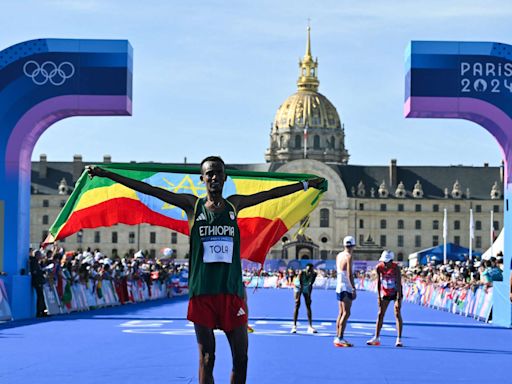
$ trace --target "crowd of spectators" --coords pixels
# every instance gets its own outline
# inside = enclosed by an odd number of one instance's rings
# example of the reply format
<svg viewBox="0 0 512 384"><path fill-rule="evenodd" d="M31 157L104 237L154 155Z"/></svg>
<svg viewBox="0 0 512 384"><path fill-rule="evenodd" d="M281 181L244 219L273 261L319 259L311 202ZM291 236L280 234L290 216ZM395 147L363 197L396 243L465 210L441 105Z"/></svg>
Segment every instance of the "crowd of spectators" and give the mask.
<svg viewBox="0 0 512 384"><path fill-rule="evenodd" d="M62 303L69 301L70 288L72 284L83 283L95 289L101 286L101 281L109 280L113 282L120 304L131 301L128 295L127 282L142 280L147 284L150 297L152 282L157 281L163 284L169 284L174 277L178 276L187 270L187 265L176 264L172 258L151 258L144 251L139 251L133 254L127 254L123 257L116 256L110 257L104 254L98 249L93 250L89 248L85 250L67 251L62 248L54 248L50 250L30 250L29 269L32 279L32 285L35 289L38 299L37 316L41 317L45 315L42 286L47 283L53 288L54 287Z"/></svg>

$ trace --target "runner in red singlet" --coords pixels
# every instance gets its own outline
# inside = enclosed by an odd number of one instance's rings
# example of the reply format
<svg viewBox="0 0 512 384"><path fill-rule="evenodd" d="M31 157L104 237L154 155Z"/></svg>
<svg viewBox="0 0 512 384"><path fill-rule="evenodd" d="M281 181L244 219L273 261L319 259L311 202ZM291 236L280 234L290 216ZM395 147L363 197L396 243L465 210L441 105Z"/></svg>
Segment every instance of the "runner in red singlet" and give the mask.
<svg viewBox="0 0 512 384"><path fill-rule="evenodd" d="M376 346L380 345L380 332L383 324L383 320L390 301L395 301L394 310L396 320L397 336L395 347L403 347L401 339L403 323L401 315L402 288L400 268L397 264L393 262L394 254L392 251L384 250L379 260L381 262L376 266L377 278L377 289L379 310L376 325L376 332L374 337L367 341L367 345L371 345Z"/></svg>

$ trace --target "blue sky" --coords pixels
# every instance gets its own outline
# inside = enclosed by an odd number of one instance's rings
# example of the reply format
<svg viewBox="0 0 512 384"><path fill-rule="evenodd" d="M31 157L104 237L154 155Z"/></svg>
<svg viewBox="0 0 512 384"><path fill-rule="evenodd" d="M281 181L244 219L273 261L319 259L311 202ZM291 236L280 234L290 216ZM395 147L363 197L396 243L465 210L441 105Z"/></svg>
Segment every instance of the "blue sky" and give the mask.
<svg viewBox="0 0 512 384"><path fill-rule="evenodd" d="M134 48L133 117L75 117L55 123L42 135L32 153L35 161L42 152L48 155L48 161L71 161L74 154L82 154L84 161L101 161L104 154L110 154L115 162L138 161L173 162L198 162L207 155L219 154L229 163L262 163L269 144L270 127L277 109L284 100L296 91L299 58L305 54L307 19L311 19L312 54L319 60L320 91L335 105L345 126L346 142L351 164L386 165L393 157L402 165L501 164L501 153L493 137L482 128L470 122L450 120L404 119L403 114L404 70L404 51L410 40L494 41L512 44L512 1L428 1L338 0L313 2L304 0L264 1L134 1L92 0L70 1L47 0L31 1L0 0L0 51L19 42L37 38L57 38L128 39Z"/></svg>

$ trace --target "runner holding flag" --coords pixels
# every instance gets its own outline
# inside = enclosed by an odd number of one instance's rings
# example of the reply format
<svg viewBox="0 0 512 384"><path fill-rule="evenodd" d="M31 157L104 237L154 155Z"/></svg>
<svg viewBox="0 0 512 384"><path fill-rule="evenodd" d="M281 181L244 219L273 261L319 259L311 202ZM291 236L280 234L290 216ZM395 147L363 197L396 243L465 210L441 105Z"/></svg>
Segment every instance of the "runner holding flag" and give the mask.
<svg viewBox="0 0 512 384"><path fill-rule="evenodd" d="M192 194L176 193L96 167L88 167L89 177L105 177L139 192L153 196L165 202L181 208L186 214L190 229L190 262L188 319L193 322L199 349L199 383L213 383L213 371L215 359L215 342L214 329L220 329L225 332L231 349L233 364L230 383L245 383L246 379L248 357L247 316L247 309L244 303L244 286L242 280L240 253L240 234L237 221L239 211L261 203L310 188L324 188L325 180L321 178L316 178L273 188L269 190L247 195L235 194L223 199L222 195L224 184L227 179L224 162L220 157L210 156L201 161L201 181L206 185L206 197L200 198Z"/></svg>

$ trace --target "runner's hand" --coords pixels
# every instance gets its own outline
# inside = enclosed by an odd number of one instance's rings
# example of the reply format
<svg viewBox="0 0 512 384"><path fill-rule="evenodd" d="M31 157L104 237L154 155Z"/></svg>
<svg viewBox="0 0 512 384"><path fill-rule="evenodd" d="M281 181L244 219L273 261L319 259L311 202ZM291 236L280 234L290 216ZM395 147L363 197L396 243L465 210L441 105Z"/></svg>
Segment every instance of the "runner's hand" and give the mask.
<svg viewBox="0 0 512 384"><path fill-rule="evenodd" d="M307 180L308 184L308 187L322 190L326 190L327 186L327 181L323 178L313 178L315 179L311 179Z"/></svg>
<svg viewBox="0 0 512 384"><path fill-rule="evenodd" d="M90 179L92 179L96 176L100 177L104 177L106 175L105 170L97 166L86 166L85 168L88 174Z"/></svg>

